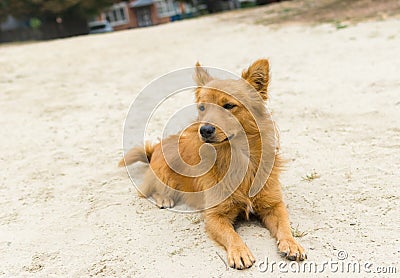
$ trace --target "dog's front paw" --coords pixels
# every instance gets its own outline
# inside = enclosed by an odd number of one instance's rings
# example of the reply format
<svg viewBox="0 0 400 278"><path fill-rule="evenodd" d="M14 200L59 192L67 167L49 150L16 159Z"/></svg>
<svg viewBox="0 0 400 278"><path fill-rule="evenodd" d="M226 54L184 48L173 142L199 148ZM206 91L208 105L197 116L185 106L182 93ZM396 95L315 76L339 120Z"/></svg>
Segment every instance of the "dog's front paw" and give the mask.
<svg viewBox="0 0 400 278"><path fill-rule="evenodd" d="M153 194L152 196L157 206L162 209L169 208L170 208L174 207L175 204L173 199L168 196L163 196L159 194Z"/></svg>
<svg viewBox="0 0 400 278"><path fill-rule="evenodd" d="M284 239L278 240L278 248L281 255L282 256L292 261L298 260L302 261L308 258L303 247L292 238L288 238L290 239Z"/></svg>
<svg viewBox="0 0 400 278"><path fill-rule="evenodd" d="M228 263L231 268L239 269L239 270L251 267L254 264L255 260L254 256L252 254L246 245L240 245L242 246L237 246L233 247L228 250Z"/></svg>

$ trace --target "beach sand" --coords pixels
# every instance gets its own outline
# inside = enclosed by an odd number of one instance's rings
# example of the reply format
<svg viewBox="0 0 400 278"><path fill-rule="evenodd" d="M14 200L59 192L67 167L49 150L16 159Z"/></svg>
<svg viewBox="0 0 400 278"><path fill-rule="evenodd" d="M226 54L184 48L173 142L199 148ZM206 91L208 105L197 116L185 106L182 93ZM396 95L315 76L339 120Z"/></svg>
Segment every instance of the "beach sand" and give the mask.
<svg viewBox="0 0 400 278"><path fill-rule="evenodd" d="M400 21L396 19L360 23L341 29L329 24L313 26L300 25L273 27L223 21L221 16L210 16L147 28L43 42L0 46L0 124L2 131L0 139L0 276L62 276L172 277L267 276L271 269L262 274L258 266L264 260L280 262L275 241L257 221L238 223L237 230L257 259L256 265L244 272L226 268L224 250L207 237L200 214L182 214L158 209L145 199L139 199L125 169L116 167L122 153L123 124L130 104L138 93L155 78L176 69L193 66L196 61L239 74L255 60L264 57L270 59L271 75L269 107L280 130L282 153L289 162L282 176L283 190L291 222L299 241L308 251L308 260L321 264L326 261L340 261L337 257L340 251L348 252L347 262L371 263L373 272L379 266L396 266L399 273L400 181ZM136 165L135 172L142 176L146 165ZM321 275L329 277L333 273L326 269ZM280 273L275 265L274 274Z"/></svg>

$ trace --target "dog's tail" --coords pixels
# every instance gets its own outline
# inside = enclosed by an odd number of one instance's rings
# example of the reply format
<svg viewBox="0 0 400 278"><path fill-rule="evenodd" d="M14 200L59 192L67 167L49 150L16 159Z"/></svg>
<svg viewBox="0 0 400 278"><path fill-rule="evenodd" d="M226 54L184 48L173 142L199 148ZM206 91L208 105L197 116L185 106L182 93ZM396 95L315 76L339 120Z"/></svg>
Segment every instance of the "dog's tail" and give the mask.
<svg viewBox="0 0 400 278"><path fill-rule="evenodd" d="M151 159L152 154L154 150L154 145L149 142L146 142L144 147L142 146L138 146L133 148L126 153L123 159L119 160L118 167L122 167L141 161L139 162L149 163Z"/></svg>

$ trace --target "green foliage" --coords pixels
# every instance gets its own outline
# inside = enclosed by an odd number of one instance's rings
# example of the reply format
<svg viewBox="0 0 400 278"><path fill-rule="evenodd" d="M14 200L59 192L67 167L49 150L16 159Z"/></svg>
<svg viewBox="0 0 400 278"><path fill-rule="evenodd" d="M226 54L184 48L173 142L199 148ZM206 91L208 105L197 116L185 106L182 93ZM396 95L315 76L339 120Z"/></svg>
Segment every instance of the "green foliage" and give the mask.
<svg viewBox="0 0 400 278"><path fill-rule="evenodd" d="M116 2L121 2L114 0L0 0L0 19L4 19L8 15L12 15L16 17L29 17L46 18L60 16L74 16L85 17L85 18L98 13L103 9L111 5Z"/></svg>
<svg viewBox="0 0 400 278"><path fill-rule="evenodd" d="M33 29L37 29L40 28L41 24L41 23L40 19L36 18L31 18L29 24Z"/></svg>
<svg viewBox="0 0 400 278"><path fill-rule="evenodd" d="M339 21L336 21L335 24L336 29L343 29L348 27L348 25L344 24Z"/></svg>
<svg viewBox="0 0 400 278"><path fill-rule="evenodd" d="M303 181L309 181L309 182L315 179L320 178L320 175L314 170L309 174L307 174L303 177L302 178Z"/></svg>

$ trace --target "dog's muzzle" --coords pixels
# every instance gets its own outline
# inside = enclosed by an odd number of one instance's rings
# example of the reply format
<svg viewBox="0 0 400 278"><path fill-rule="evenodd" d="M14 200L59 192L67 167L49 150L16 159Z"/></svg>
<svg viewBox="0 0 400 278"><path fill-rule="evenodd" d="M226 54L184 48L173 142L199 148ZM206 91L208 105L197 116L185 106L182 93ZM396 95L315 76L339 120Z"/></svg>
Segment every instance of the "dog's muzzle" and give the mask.
<svg viewBox="0 0 400 278"><path fill-rule="evenodd" d="M201 136L205 139L209 139L215 135L215 130L216 130L214 126L207 124L205 125L204 125L200 128L200 132Z"/></svg>

